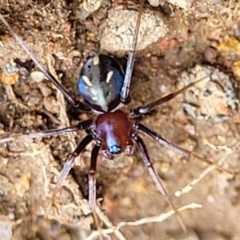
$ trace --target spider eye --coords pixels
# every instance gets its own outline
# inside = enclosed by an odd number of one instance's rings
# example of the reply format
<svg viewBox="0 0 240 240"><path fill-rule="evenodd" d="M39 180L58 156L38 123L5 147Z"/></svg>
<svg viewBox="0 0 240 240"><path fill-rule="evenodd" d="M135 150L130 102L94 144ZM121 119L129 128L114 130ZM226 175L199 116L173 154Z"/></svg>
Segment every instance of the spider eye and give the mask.
<svg viewBox="0 0 240 240"><path fill-rule="evenodd" d="M115 145L110 146L109 151L111 154L116 154L121 152L121 147L119 145L115 144Z"/></svg>

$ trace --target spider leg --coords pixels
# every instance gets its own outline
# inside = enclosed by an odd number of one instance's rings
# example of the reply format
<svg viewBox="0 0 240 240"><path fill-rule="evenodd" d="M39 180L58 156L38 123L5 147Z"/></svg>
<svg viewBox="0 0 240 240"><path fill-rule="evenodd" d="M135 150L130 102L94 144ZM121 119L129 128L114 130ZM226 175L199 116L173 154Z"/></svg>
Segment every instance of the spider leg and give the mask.
<svg viewBox="0 0 240 240"><path fill-rule="evenodd" d="M152 161L151 161L147 150L143 140L135 133L132 137L133 137L142 153L145 165L148 167L148 170L150 174L158 189L165 198L168 203L174 211L183 230L186 231L185 225L184 225L182 220L180 216L177 208L172 201L168 193L163 184L161 179L156 172L156 171L154 168Z"/></svg>
<svg viewBox="0 0 240 240"><path fill-rule="evenodd" d="M89 111L89 107L88 109L82 102L78 101L72 97L71 96L67 89L61 85L51 73L38 61L36 57L28 48L24 42L14 31L8 23L2 14L0 14L0 19L5 26L6 26L9 31L19 44L25 51L36 65L51 82L59 89L68 101L68 102L74 106L74 107L79 108L84 111Z"/></svg>
<svg viewBox="0 0 240 240"><path fill-rule="evenodd" d="M138 123L134 125L135 129L144 133L163 146L166 147L170 148L175 151L187 156L193 156L197 159L206 163L210 165L213 165L218 169L232 174L233 172L222 167L215 163L211 160L203 157L194 152L188 150L180 147L163 138L163 137L141 123Z"/></svg>
<svg viewBox="0 0 240 240"><path fill-rule="evenodd" d="M129 93L131 81L131 78L133 70L135 57L137 41L138 39L138 34L140 26L141 18L143 10L144 0L141 0L140 7L137 20L135 32L133 41L131 49L129 51L127 64L126 71L124 79L123 86L121 92L121 102L125 103L128 102Z"/></svg>
<svg viewBox="0 0 240 240"><path fill-rule="evenodd" d="M91 160L89 172L89 204L91 209L94 210L96 206L96 180L95 175L96 171L97 159L99 151L101 146L100 144L97 144L93 147L91 155Z"/></svg>
<svg viewBox="0 0 240 240"><path fill-rule="evenodd" d="M71 153L66 162L57 181L55 189L54 188L53 199L56 194L56 193L60 187L62 183L65 179L69 173L74 164L74 162L76 158L86 147L93 139L92 135L89 134L83 139L74 151L74 152Z"/></svg>
<svg viewBox="0 0 240 240"><path fill-rule="evenodd" d="M14 140L25 139L40 138L44 138L53 136L77 131L87 129L91 126L92 122L93 121L89 119L80 123L77 125L63 128L59 129L53 129L35 133L32 133L24 135L17 135L6 138L4 138L0 139L0 144L9 142Z"/></svg>
<svg viewBox="0 0 240 240"><path fill-rule="evenodd" d="M205 80L207 78L203 78L189 84L181 89L180 89L175 92L169 94L151 103L147 104L147 105L132 109L130 114L131 118L137 118L152 111L154 108L166 102L167 102L183 92L201 81Z"/></svg>

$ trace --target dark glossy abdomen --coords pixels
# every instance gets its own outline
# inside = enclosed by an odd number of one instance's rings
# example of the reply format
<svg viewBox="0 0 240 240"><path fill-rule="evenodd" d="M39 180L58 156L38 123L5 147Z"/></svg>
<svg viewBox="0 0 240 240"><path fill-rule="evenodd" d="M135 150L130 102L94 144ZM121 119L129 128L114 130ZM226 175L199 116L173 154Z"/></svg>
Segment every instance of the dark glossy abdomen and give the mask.
<svg viewBox="0 0 240 240"><path fill-rule="evenodd" d="M124 77L124 73L119 63L113 58L109 56L105 55L96 55L96 56L89 58L84 65L79 79L78 86L79 91L81 95L87 104L92 108L97 111L106 112L111 111L117 107L120 103L120 95L123 84Z"/></svg>

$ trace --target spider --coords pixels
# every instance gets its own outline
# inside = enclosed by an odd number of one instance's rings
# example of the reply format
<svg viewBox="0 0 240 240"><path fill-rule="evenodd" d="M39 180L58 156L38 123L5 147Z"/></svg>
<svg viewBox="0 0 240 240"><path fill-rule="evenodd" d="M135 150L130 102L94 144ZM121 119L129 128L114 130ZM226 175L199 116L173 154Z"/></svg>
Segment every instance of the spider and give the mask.
<svg viewBox="0 0 240 240"><path fill-rule="evenodd" d="M85 130L87 134L68 158L60 175L57 181L55 190L59 188L73 166L75 158L83 151L90 142L95 141L95 144L92 150L89 173L89 204L92 210L96 207L96 180L95 176L97 163L97 159L99 152L108 159L113 160L115 156L121 153L132 156L134 141L141 151L144 162L147 167L150 174L158 189L178 216L178 212L155 169L151 160L144 142L138 133L140 132L147 135L160 144L188 156L192 156L211 165L216 165L212 161L202 157L195 153L177 146L143 124L139 122L139 118L150 112L158 106L172 99L203 79L198 80L173 93L167 95L151 103L132 109L122 108L130 102L129 93L134 62L138 35L144 1L142 0L140 6L136 27L135 36L128 57L127 65L125 73L116 59L107 55L98 55L90 57L85 63L81 72L77 86L84 102L76 101L70 94L55 78L50 72L46 70L24 43L21 39L13 30L1 14L0 19L22 47L38 67L45 75L62 93L71 105L80 110L95 113L96 117L81 122L77 125L64 128L44 131L27 135L28 138L47 137L65 133ZM0 143L11 141L15 139L25 138L27 136L21 136L11 137L0 140ZM181 225L184 228L183 222L179 219ZM220 166L216 167L223 170Z"/></svg>

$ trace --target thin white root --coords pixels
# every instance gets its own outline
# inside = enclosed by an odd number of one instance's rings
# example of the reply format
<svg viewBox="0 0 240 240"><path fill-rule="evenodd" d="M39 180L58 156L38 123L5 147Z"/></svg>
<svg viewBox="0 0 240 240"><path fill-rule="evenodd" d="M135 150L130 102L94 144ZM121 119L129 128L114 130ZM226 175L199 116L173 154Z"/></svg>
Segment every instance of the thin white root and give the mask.
<svg viewBox="0 0 240 240"><path fill-rule="evenodd" d="M119 230L121 228L124 226L136 226L145 224L149 223L153 223L162 222L171 216L175 214L175 213L173 210L169 211L169 212L161 214L160 215L151 217L143 218L133 222L122 222L120 223L116 226L109 226L109 228L107 229L102 229L101 233L100 232L96 231L92 232L86 239L87 240L93 240L95 239L102 234L105 236L113 233L121 240L125 240L125 238ZM179 212L184 211L188 209L193 209L202 208L202 205L201 205L197 203L192 203L187 205L186 205L178 209Z"/></svg>

